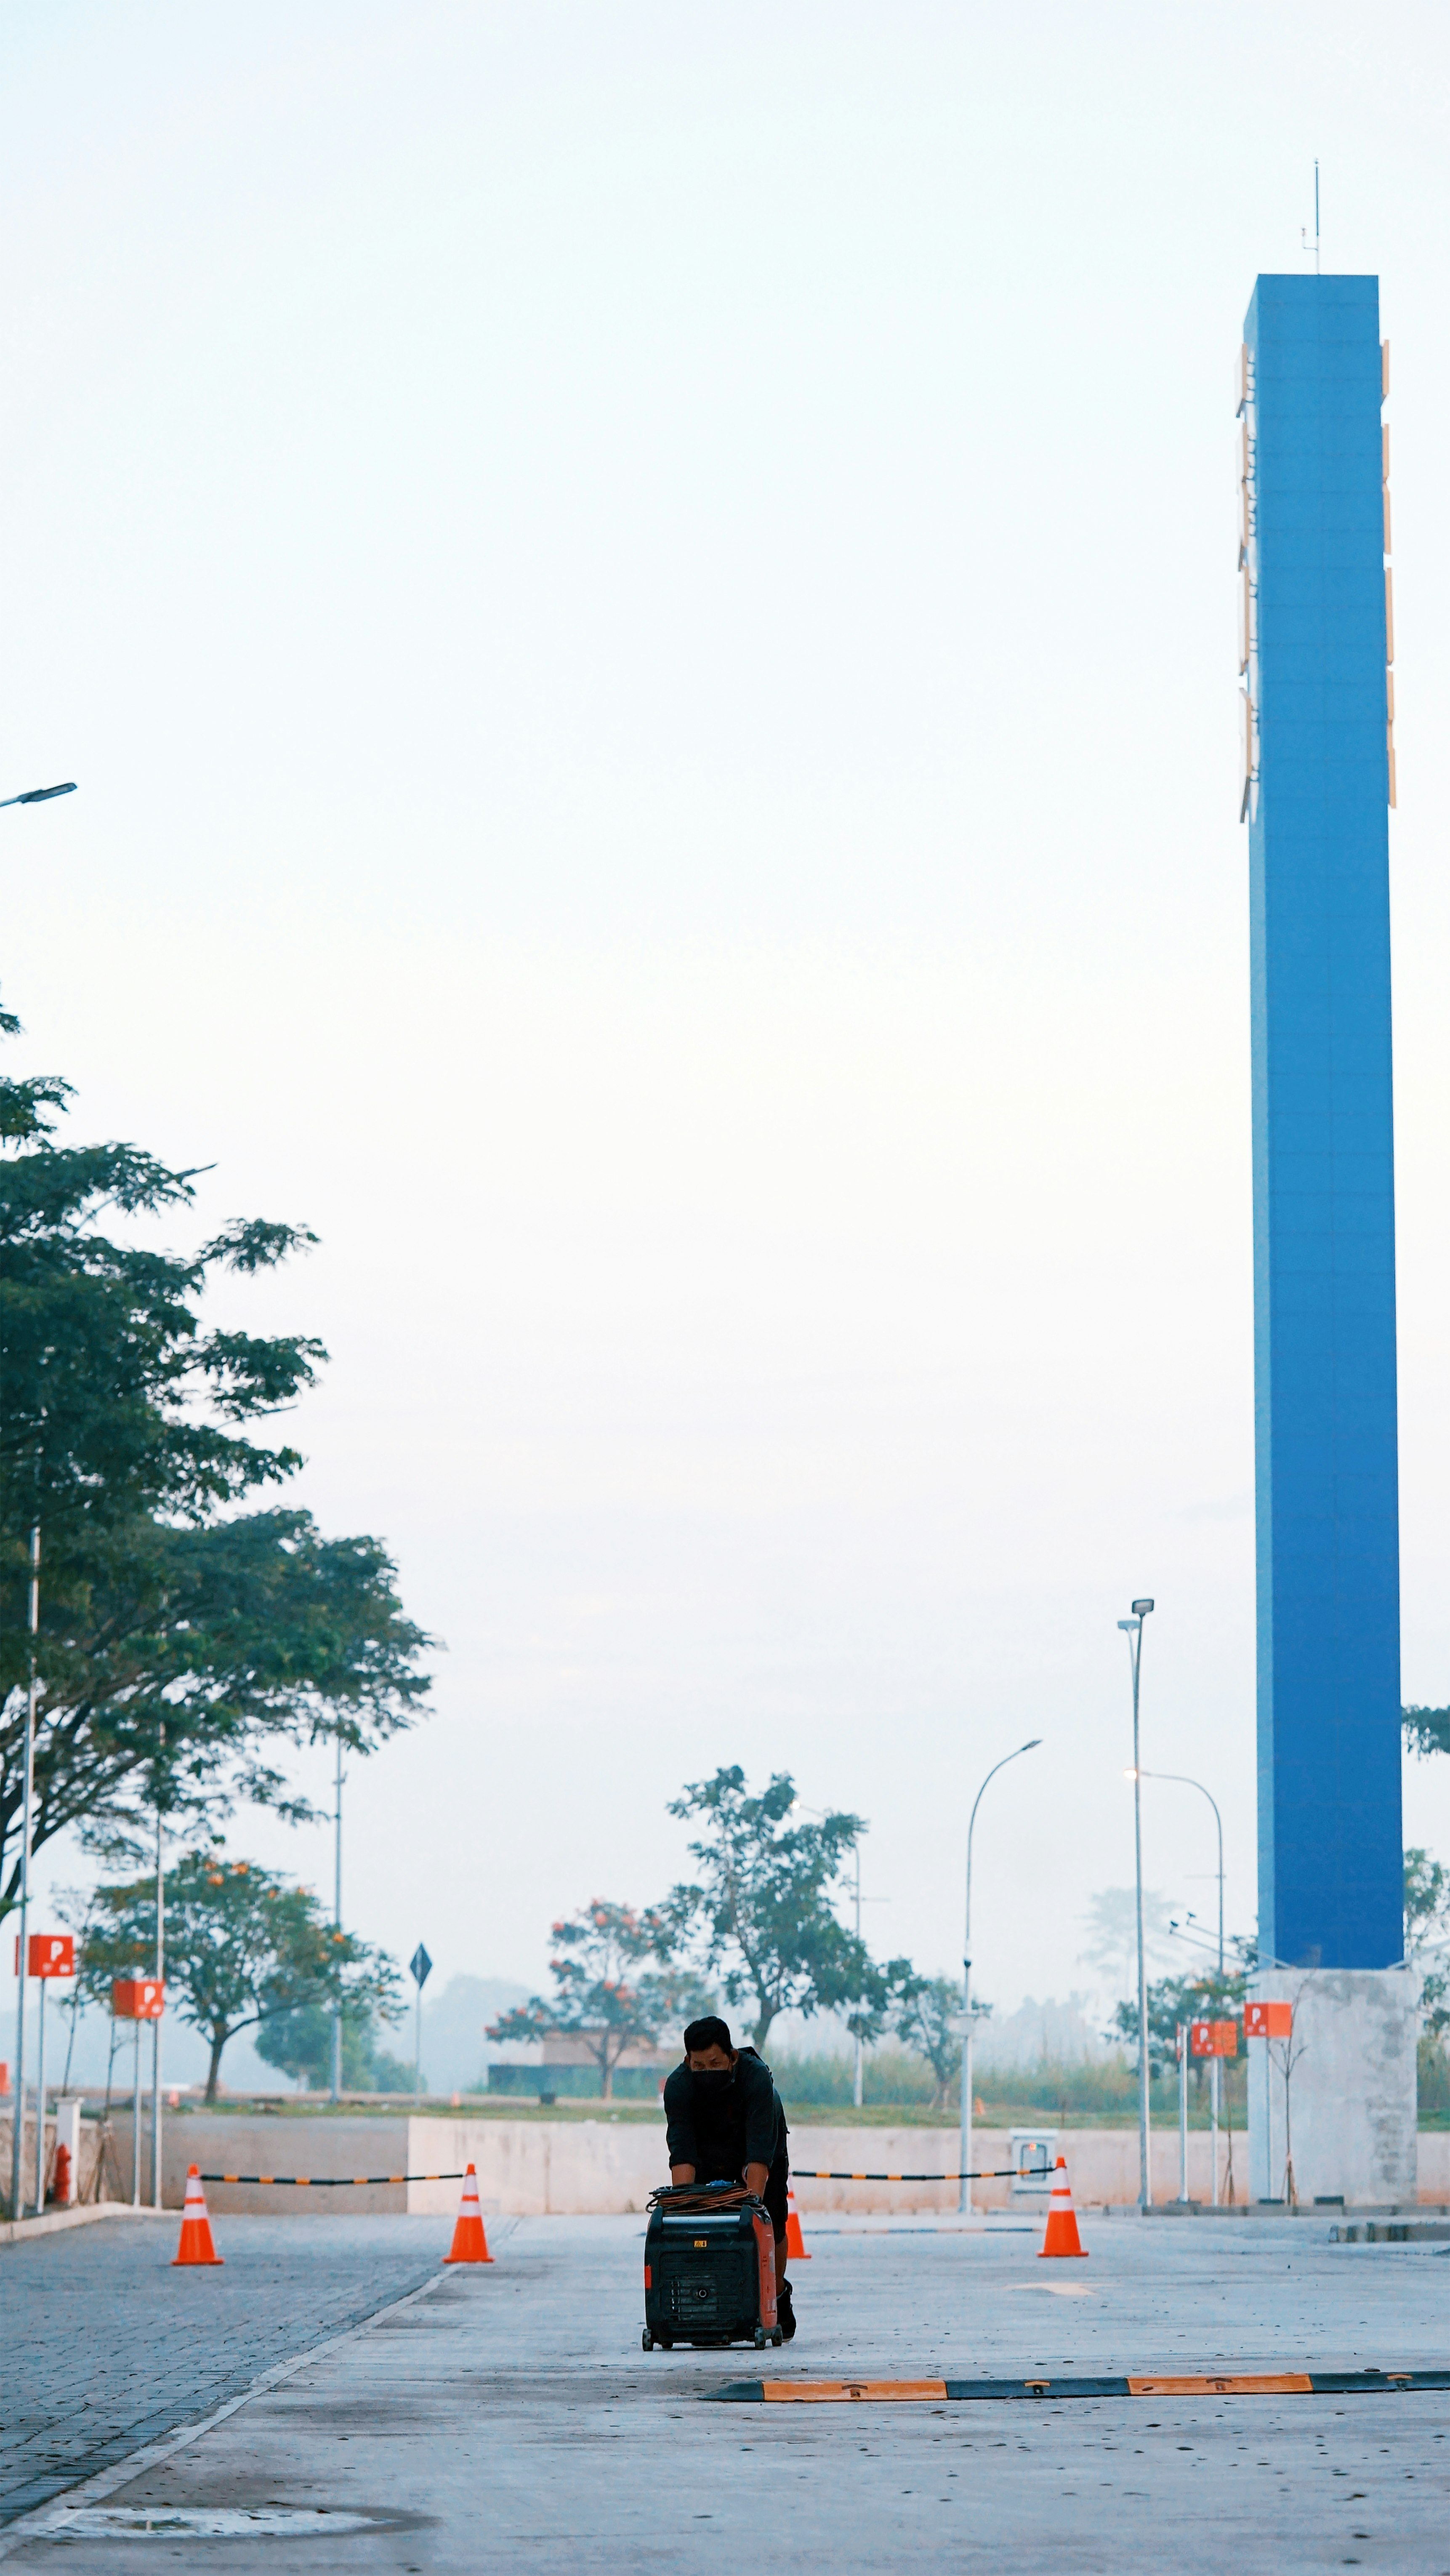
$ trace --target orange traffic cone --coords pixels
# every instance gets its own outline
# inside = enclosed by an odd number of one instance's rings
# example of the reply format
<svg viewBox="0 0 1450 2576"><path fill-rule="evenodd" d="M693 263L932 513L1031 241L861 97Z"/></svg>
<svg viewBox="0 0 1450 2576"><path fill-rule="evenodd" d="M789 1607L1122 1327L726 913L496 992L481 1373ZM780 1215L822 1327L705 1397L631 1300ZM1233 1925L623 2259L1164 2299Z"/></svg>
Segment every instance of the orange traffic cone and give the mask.
<svg viewBox="0 0 1450 2576"><path fill-rule="evenodd" d="M204 2194L197 2165L188 2168L178 2254L173 2260L173 2265L221 2265L224 2260L215 2250Z"/></svg>
<svg viewBox="0 0 1450 2576"><path fill-rule="evenodd" d="M1051 2195L1044 2243L1038 2257L1087 2257L1080 2240L1064 2156L1059 2155L1056 2161L1056 2172Z"/></svg>
<svg viewBox="0 0 1450 2576"><path fill-rule="evenodd" d="M788 2259L797 2261L812 2259L804 2245L800 2220L795 2205L795 2195L793 2189L788 2189L788 2212L786 2236L786 2254Z"/></svg>
<svg viewBox="0 0 1450 2576"><path fill-rule="evenodd" d="M471 2162L466 2169L460 2207L450 2251L445 2260L449 2263L494 2261L488 2250L479 2200L475 2167Z"/></svg>

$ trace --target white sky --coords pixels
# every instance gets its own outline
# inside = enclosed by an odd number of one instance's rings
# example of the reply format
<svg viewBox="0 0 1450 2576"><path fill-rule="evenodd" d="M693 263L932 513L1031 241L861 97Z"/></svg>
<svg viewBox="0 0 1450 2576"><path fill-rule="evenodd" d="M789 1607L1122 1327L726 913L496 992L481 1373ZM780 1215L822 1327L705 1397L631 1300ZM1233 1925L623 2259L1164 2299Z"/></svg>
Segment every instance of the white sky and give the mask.
<svg viewBox="0 0 1450 2576"><path fill-rule="evenodd" d="M1296 268L1321 156L1326 266L1379 270L1392 348L1400 792L1395 838L1406 1696L1450 1701L1446 1160L1446 652L1433 603L1449 590L1446 15L1300 5L981 7L924 0L657 0L256 0L246 12L11 0L0 26L0 791L76 776L74 801L0 816L5 994L28 1026L10 1068L62 1069L81 1089L74 1126L217 1167L201 1210L308 1220L323 1248L226 1313L322 1334L335 1358L300 1420L305 1498L329 1529L385 1535L414 1613L445 1639L432 1722L352 1781L347 1911L404 1959L420 1935L447 1974L541 1975L550 1918L597 1893L651 1899L683 1864L668 1796L724 1759L793 1769L805 1799L864 1811L871 1937L934 1968L958 1958L965 1809L985 1767L1028 1733L1047 1741L991 1791L979 1835L978 1978L1000 2004L1077 1985L1088 1895L1131 1878L1127 1663L1114 1621L1140 1589L1158 1598L1144 1662L1147 1760L1205 1778L1224 1806L1233 1924L1253 1921L1251 1366L1246 844L1235 818L1233 361L1255 272ZM1148 1878L1173 1901L1212 1910L1210 1817L1190 1790L1148 1792ZM1408 1770L1407 1832L1450 1853L1450 1763ZM245 1821L239 1847L327 1882L326 1837Z"/></svg>

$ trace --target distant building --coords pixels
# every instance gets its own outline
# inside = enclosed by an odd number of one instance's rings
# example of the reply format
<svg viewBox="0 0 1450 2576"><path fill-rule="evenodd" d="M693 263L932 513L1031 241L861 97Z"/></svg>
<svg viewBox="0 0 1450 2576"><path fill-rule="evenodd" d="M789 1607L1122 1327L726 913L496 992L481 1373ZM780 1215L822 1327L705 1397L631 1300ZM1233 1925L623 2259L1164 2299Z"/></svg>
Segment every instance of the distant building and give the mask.
<svg viewBox="0 0 1450 2576"><path fill-rule="evenodd" d="M546 2037L542 2044L540 2063L545 2070L579 2067L598 2068L597 2046L604 2036L602 2030L597 2033L557 2034ZM663 2049L643 2043L629 2043L613 2062L617 2072L656 2070L662 2078L679 2060L679 2049Z"/></svg>

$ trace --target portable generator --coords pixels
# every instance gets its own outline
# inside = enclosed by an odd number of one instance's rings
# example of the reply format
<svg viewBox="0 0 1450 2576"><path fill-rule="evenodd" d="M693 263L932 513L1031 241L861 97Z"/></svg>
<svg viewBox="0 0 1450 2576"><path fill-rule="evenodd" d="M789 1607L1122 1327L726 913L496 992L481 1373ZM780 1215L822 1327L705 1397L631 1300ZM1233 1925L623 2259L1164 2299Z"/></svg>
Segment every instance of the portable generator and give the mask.
<svg viewBox="0 0 1450 2576"><path fill-rule="evenodd" d="M645 2244L645 2323L641 2342L645 2351L678 2343L711 2348L746 2340L759 2348L784 2341L777 2319L774 2232L763 2202L737 2185L667 2187L652 2195Z"/></svg>

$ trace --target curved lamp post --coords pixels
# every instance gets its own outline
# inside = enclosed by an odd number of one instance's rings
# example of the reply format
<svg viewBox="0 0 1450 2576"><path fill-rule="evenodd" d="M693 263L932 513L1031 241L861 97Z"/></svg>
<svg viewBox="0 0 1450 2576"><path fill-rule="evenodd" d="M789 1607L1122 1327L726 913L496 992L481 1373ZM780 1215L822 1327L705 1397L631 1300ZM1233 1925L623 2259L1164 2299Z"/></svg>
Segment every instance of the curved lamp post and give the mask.
<svg viewBox="0 0 1450 2576"><path fill-rule="evenodd" d="M962 2046L959 2213L967 2214L971 2211L972 2083L972 2014L970 1986L971 1956L971 1909L973 1837L977 1811L986 1788L1002 1767L1038 1746L1043 1739L1030 1739L994 1765L982 1781L972 1807L967 1838L965 1932L963 1965Z"/></svg>
<svg viewBox="0 0 1450 2576"><path fill-rule="evenodd" d="M1224 1906L1224 1852L1222 1818L1217 1802L1204 1784L1189 1775L1164 1774L1134 1769L1124 1774L1136 1782L1139 1778L1154 1779L1192 1786L1208 1800L1215 1819L1218 1853L1218 1917L1217 1970L1220 1983L1224 1977L1225 1955ZM1211 2179L1211 2206L1218 2206L1218 2178L1217 2149L1220 2101L1220 2061L1215 2055L1210 2064L1212 2154Z"/></svg>

